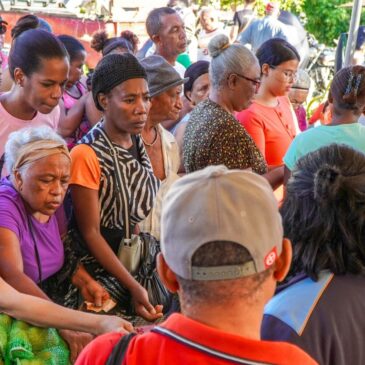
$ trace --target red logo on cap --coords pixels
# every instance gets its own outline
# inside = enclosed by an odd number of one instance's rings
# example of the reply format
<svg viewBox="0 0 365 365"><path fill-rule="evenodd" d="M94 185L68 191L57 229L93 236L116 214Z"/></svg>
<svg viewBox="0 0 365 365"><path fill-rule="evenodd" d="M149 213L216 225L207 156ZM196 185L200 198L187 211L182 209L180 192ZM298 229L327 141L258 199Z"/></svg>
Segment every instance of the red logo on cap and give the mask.
<svg viewBox="0 0 365 365"><path fill-rule="evenodd" d="M266 256L264 259L265 269L266 267L266 269L270 267L275 263L277 256L277 249L275 246Z"/></svg>

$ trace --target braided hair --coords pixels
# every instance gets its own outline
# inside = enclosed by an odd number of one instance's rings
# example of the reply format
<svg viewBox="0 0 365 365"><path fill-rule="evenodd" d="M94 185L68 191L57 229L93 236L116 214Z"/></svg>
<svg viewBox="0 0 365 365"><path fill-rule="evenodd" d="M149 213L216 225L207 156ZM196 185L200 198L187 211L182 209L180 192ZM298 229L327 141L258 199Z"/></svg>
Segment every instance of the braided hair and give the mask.
<svg viewBox="0 0 365 365"><path fill-rule="evenodd" d="M356 66L347 67L338 71L334 77L330 90L330 98L334 105L334 110L342 109L347 110L351 110L356 113L360 114L365 106L365 67L358 65Z"/></svg>

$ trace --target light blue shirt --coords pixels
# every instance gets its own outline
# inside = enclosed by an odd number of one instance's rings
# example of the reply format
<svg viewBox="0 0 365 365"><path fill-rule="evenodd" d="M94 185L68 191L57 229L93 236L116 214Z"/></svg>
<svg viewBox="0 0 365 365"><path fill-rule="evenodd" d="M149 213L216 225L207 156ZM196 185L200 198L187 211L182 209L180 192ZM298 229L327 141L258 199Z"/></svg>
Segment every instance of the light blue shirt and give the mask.
<svg viewBox="0 0 365 365"><path fill-rule="evenodd" d="M323 125L309 129L295 137L283 159L285 164L289 170L293 170L298 160L305 155L320 148L334 143L347 145L365 154L365 126L358 123L353 123L351 124L345 124L333 126L327 125Z"/></svg>
<svg viewBox="0 0 365 365"><path fill-rule="evenodd" d="M262 44L268 40L272 38L281 38L288 41L286 25L278 20L274 17L270 16L263 17L265 18L255 20L250 24L246 30L239 35L238 39L243 45L250 44L254 53L255 53Z"/></svg>

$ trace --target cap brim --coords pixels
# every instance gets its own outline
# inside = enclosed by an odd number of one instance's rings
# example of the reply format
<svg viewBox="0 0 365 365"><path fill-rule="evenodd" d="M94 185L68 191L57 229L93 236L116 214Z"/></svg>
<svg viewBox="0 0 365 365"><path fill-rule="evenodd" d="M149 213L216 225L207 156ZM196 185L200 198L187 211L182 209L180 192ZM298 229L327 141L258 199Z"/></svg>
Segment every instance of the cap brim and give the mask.
<svg viewBox="0 0 365 365"><path fill-rule="evenodd" d="M184 84L189 80L189 77L185 78L182 79L178 80L177 80L169 84L164 86L165 87L158 89L160 90L156 90L153 92L150 91L150 96L153 97L158 95L170 89L170 88Z"/></svg>

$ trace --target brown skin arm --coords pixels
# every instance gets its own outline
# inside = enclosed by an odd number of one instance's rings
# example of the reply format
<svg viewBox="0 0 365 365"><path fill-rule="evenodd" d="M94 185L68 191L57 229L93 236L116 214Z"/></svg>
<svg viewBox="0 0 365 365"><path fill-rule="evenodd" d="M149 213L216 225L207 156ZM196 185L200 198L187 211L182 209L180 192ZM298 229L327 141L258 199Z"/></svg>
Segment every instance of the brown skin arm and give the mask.
<svg viewBox="0 0 365 365"><path fill-rule="evenodd" d="M19 241L15 233L8 229L4 228L0 228L0 276L12 287L21 293L44 299L49 300L45 293L23 272L23 264ZM92 340L92 336L89 334L71 331L69 330L61 330L60 334L67 343L69 344L71 352L71 361L74 362L78 355L87 344Z"/></svg>
<svg viewBox="0 0 365 365"><path fill-rule="evenodd" d="M57 132L63 137L67 137L71 135L77 128L80 124L85 110L85 105L88 94L85 94L80 98L68 112L67 114L66 114L63 102L64 101L60 100L60 104L61 114Z"/></svg>
<svg viewBox="0 0 365 365"><path fill-rule="evenodd" d="M273 190L277 189L279 186L283 184L284 178L284 166L278 166L280 167L276 167L270 168L269 166L269 170L266 174L262 175L267 179L271 186Z"/></svg>
<svg viewBox="0 0 365 365"><path fill-rule="evenodd" d="M291 176L291 172L285 164L284 167L285 165L284 170L284 186L286 186L288 181Z"/></svg>
<svg viewBox="0 0 365 365"><path fill-rule="evenodd" d="M75 215L77 218L78 227L91 253L99 263L107 272L113 276L129 290L133 298L136 313L148 320L153 320L162 317L162 306L153 307L149 301L147 292L130 274L121 263L101 234L100 229L99 204L98 191L87 188L77 185L71 185L71 193Z"/></svg>
<svg viewBox="0 0 365 365"><path fill-rule="evenodd" d="M38 287L36 283L23 272L23 263L19 240L14 232L6 228L0 228L0 275L7 283L18 291L22 293L30 295L49 300L46 294Z"/></svg>
<svg viewBox="0 0 365 365"><path fill-rule="evenodd" d="M107 272L117 278L124 286L130 290L137 284L133 278L120 262L119 260L101 234L100 229L99 202L98 191L77 185L71 185L71 193L74 210L80 232L92 254L95 258Z"/></svg>
<svg viewBox="0 0 365 365"><path fill-rule="evenodd" d="M89 122L91 126L93 126L101 119L102 115L103 115L101 111L96 108L92 95L91 91L90 93L87 94L87 97L85 103L85 110L87 119Z"/></svg>

